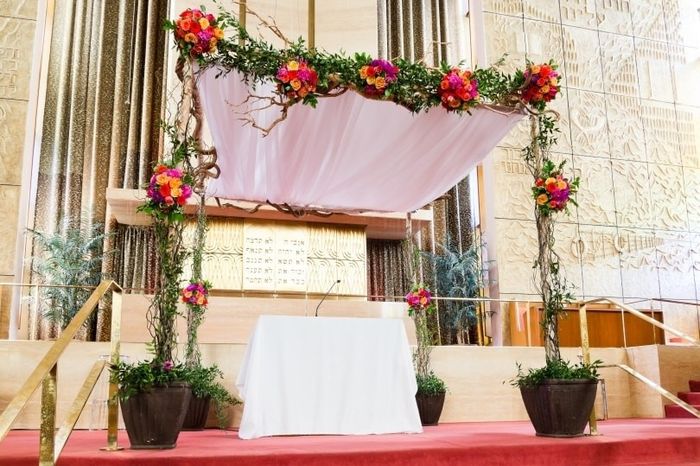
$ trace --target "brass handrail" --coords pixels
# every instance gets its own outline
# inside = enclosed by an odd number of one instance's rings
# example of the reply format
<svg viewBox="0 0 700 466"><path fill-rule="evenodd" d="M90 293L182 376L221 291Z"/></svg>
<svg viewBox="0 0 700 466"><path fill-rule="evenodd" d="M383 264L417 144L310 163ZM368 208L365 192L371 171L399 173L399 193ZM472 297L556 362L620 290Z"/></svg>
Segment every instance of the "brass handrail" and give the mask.
<svg viewBox="0 0 700 466"><path fill-rule="evenodd" d="M111 351L110 364L119 363L122 296L122 288L113 281L104 279L93 292L50 348L0 416L0 442L5 438L14 422L40 384L42 385L40 443L39 465L54 465L67 441L78 419L87 400L104 368L105 362L99 362L94 365L71 408L67 418L57 433L56 428L57 372L59 358L97 306L100 300L111 290L112 294L111 341ZM107 445L106 450L113 451L119 449L117 442L117 418L118 414L117 385L110 381L109 388Z"/></svg>
<svg viewBox="0 0 700 466"><path fill-rule="evenodd" d="M682 338L695 346L700 346L700 342L695 338L673 328L664 323L658 321L635 309L630 306L609 298L596 298L578 303L582 308L590 304L605 302L617 307L623 311L631 314L663 330Z"/></svg>
<svg viewBox="0 0 700 466"><path fill-rule="evenodd" d="M683 338L696 346L700 346L696 339L652 318L630 306L609 298L596 298L575 303L579 305L579 312L581 340L582 360L586 365L591 363L589 339L586 308L589 304L602 303L607 303L617 307L623 312L627 312L663 330ZM654 382L624 364L617 364L616 366L621 368L665 397L697 417L700 418L700 412ZM597 421L595 413L595 408L593 408L590 415L589 422L589 426L591 435L597 435Z"/></svg>

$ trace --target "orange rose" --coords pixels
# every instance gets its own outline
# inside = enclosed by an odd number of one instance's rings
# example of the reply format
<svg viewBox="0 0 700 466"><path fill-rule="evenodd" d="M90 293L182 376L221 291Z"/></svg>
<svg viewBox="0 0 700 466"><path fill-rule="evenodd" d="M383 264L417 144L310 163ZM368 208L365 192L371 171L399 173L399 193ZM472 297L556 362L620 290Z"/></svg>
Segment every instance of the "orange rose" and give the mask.
<svg viewBox="0 0 700 466"><path fill-rule="evenodd" d="M545 194L540 194L536 199L538 205L543 205L547 203L548 201L548 196Z"/></svg>

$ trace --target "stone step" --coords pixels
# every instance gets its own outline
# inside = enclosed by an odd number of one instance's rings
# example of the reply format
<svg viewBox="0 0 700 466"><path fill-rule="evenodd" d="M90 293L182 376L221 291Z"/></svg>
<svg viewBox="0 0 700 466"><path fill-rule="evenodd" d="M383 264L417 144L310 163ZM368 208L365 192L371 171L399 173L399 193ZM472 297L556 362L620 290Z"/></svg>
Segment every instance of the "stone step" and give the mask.
<svg viewBox="0 0 700 466"><path fill-rule="evenodd" d="M664 405L665 413L665 418L696 418L692 414L687 411L679 406L675 405ZM693 405L696 409L700 410L700 405Z"/></svg>

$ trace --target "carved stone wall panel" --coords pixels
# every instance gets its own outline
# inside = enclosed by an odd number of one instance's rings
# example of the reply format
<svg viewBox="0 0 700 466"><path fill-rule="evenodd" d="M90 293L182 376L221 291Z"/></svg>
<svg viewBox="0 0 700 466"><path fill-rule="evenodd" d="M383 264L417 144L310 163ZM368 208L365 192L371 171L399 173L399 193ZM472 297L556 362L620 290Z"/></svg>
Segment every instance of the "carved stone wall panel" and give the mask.
<svg viewBox="0 0 700 466"><path fill-rule="evenodd" d="M582 264L583 284L583 296L622 296L622 284L620 270L620 257L615 248L614 240L617 234L617 228L611 227L579 225L580 244L585 245L583 251L579 252Z"/></svg>
<svg viewBox="0 0 700 466"><path fill-rule="evenodd" d="M639 1L635 0L630 2L632 20L634 28L634 35L638 37L651 39L661 41L667 41L663 9L663 0L647 0Z"/></svg>
<svg viewBox="0 0 700 466"><path fill-rule="evenodd" d="M686 202L686 191L684 187L684 181L682 168L675 166L652 164L650 163L648 168L651 182L651 191L653 195L653 224L656 228L664 230L687 230L688 226Z"/></svg>
<svg viewBox="0 0 700 466"><path fill-rule="evenodd" d="M624 296L630 297L651 298L660 296L656 250L658 239L652 230L632 229L619 229L617 236L614 241L615 250L619 252L621 266L622 284Z"/></svg>
<svg viewBox="0 0 700 466"><path fill-rule="evenodd" d="M700 168L692 168L684 167L683 172L685 190L687 194L686 201L689 225L689 231L700 232Z"/></svg>
<svg viewBox="0 0 700 466"><path fill-rule="evenodd" d="M637 67L635 57L634 41L632 37L628 37L617 34L600 33L603 73L602 75L605 87L605 92L612 94L621 94L631 96L639 96L639 91Z"/></svg>
<svg viewBox="0 0 700 466"><path fill-rule="evenodd" d="M336 266L338 277L344 277L342 281L338 285L338 293L347 295L352 294L367 295L367 271L366 262L364 261L342 260L344 261L337 261Z"/></svg>
<svg viewBox="0 0 700 466"><path fill-rule="evenodd" d="M612 167L610 159L578 156L574 156L574 164L582 181L576 200L579 205L578 212L578 222L585 224L616 225L614 194L612 183Z"/></svg>
<svg viewBox="0 0 700 466"><path fill-rule="evenodd" d="M518 69L522 69L525 62L525 56L526 52L524 30L524 20L520 18L496 14L484 13L484 26L489 35L486 44L486 51L488 63L492 63L504 58L504 64L502 68L505 72L511 73Z"/></svg>
<svg viewBox="0 0 700 466"><path fill-rule="evenodd" d="M205 247L205 251L215 254L234 254L243 255L243 220L234 218L222 218L210 217L208 220L209 230L207 233L207 239Z"/></svg>
<svg viewBox="0 0 700 466"><path fill-rule="evenodd" d="M594 0L559 0L562 24L590 28L594 29L597 25L596 6Z"/></svg>
<svg viewBox="0 0 700 466"><path fill-rule="evenodd" d="M567 88L563 88L555 100L551 101L548 106L559 114L559 119L558 124L560 131L558 135L557 143L552 148L553 151L568 153L572 153L571 130L571 119L569 109L568 92Z"/></svg>
<svg viewBox="0 0 700 466"><path fill-rule="evenodd" d="M641 39L635 39L635 53L639 77L640 93L642 98L671 102L673 101L673 93L671 71L671 67L669 59L669 49L667 43Z"/></svg>
<svg viewBox="0 0 700 466"><path fill-rule="evenodd" d="M6 184L19 185L21 181L21 173L24 143L27 103L19 101L0 99L0 184Z"/></svg>
<svg viewBox="0 0 700 466"><path fill-rule="evenodd" d="M691 253L691 237L687 234L677 234L657 230L656 235L660 239L657 249L657 258L659 270L659 278L661 297L675 299L696 299L696 294L693 272L693 259Z"/></svg>
<svg viewBox="0 0 700 466"><path fill-rule="evenodd" d="M528 118L525 118L518 123L513 128L499 143L498 147L522 149L528 140L530 132L530 123Z"/></svg>
<svg viewBox="0 0 700 466"><path fill-rule="evenodd" d="M230 290L243 290L243 256L239 254L221 253L205 253L203 256L203 274L205 278L211 282L214 288Z"/></svg>
<svg viewBox="0 0 700 466"><path fill-rule="evenodd" d="M38 0L0 0L0 10L3 16L35 20L37 13L37 8Z"/></svg>
<svg viewBox="0 0 700 466"><path fill-rule="evenodd" d="M537 249L536 230L534 222L496 219L497 235L497 251L498 271L497 282L500 294L509 293L536 294L537 290L534 285L533 264L537 255Z"/></svg>
<svg viewBox="0 0 700 466"><path fill-rule="evenodd" d="M665 8L666 12L666 24L670 42L684 45L690 47L700 47L700 15L697 11L699 6L697 0L678 0L671 3L670 8Z"/></svg>
<svg viewBox="0 0 700 466"><path fill-rule="evenodd" d="M596 10L599 30L609 32L628 35L632 35L633 31L632 21L630 9L630 3L635 0L596 0Z"/></svg>
<svg viewBox="0 0 700 466"><path fill-rule="evenodd" d="M617 212L617 222L619 226L648 228L652 223L652 204L650 194L650 185L647 165L642 163L612 160L613 172L613 187L615 194L615 200Z"/></svg>
<svg viewBox="0 0 700 466"><path fill-rule="evenodd" d="M562 45L562 25L526 19L524 25L525 29L526 47L527 56L530 61L537 63L541 63L553 59L556 63L561 64L564 62L564 57ZM563 88L566 84L566 76L562 67L560 82ZM556 101L561 96L557 96Z"/></svg>
<svg viewBox="0 0 700 466"><path fill-rule="evenodd" d="M367 241L365 232L363 227L346 227L342 229L336 229L338 258L342 261L362 262L364 264L366 261L366 249Z"/></svg>
<svg viewBox="0 0 700 466"><path fill-rule="evenodd" d="M309 224L308 228L309 234L309 257L316 258L321 258L334 259L338 258L337 238L336 229L331 226L322 224Z"/></svg>
<svg viewBox="0 0 700 466"><path fill-rule="evenodd" d="M569 99L571 110L571 135L574 154L588 155L602 157L609 156L610 150L608 135L605 101L604 95L580 90L569 90Z"/></svg>
<svg viewBox="0 0 700 466"><path fill-rule="evenodd" d="M23 100L29 100L29 88L32 57L32 47L36 25L35 21L4 17L0 16L0 98L7 98Z"/></svg>
<svg viewBox="0 0 700 466"><path fill-rule="evenodd" d="M493 153L493 162L495 166L495 171L498 175L495 180L496 185L494 190L498 195L496 202L495 214L497 218L528 220L534 221L533 202L531 196L532 177L522 159L519 149L496 148Z"/></svg>
<svg viewBox="0 0 700 466"><path fill-rule="evenodd" d="M646 161L645 138L641 115L640 102L639 98L616 95L606 95L606 102L611 158L641 161Z"/></svg>
<svg viewBox="0 0 700 466"><path fill-rule="evenodd" d="M675 109L673 105L665 103L646 100L642 100L642 117L645 133L647 152L647 158L649 162L678 165L682 164L678 137L678 130Z"/></svg>
<svg viewBox="0 0 700 466"><path fill-rule="evenodd" d="M689 107L677 105L676 110L679 143L682 162L683 166L692 167L700 167L700 108ZM694 191L687 191L691 193Z"/></svg>
<svg viewBox="0 0 700 466"><path fill-rule="evenodd" d="M555 7L553 9L551 0L523 0L524 17L554 23L561 24L561 17L559 9Z"/></svg>
<svg viewBox="0 0 700 466"><path fill-rule="evenodd" d="M690 245L690 254L694 278L696 290L696 297L700 297L700 234L694 233L689 235Z"/></svg>
<svg viewBox="0 0 700 466"><path fill-rule="evenodd" d="M599 48L600 48L599 39L597 31L569 26L563 26L563 43L565 58L565 70L569 87L600 92L604 90L603 81L599 78L602 71Z"/></svg>
<svg viewBox="0 0 700 466"><path fill-rule="evenodd" d="M337 260L330 258L317 258L309 257L307 260L307 269L309 273L307 285L307 292L312 293L325 293L336 279L339 277L337 265ZM341 281L344 277L340 277Z"/></svg>
<svg viewBox="0 0 700 466"><path fill-rule="evenodd" d="M0 224L0 238L3 238L0 249L0 275L13 275L15 263L15 240L17 232L17 225L20 191L20 186L14 186L0 185L0 203L3 207L3 220Z"/></svg>
<svg viewBox="0 0 700 466"><path fill-rule="evenodd" d="M574 288L573 292L575 296L580 296L583 290L581 253L580 255L579 229L578 225L571 223L564 223L558 222L555 226L556 235L555 252L558 254L563 278Z"/></svg>
<svg viewBox="0 0 700 466"><path fill-rule="evenodd" d="M674 101L680 104L700 107L700 86L697 85L697 76L700 76L700 48L693 48L670 45L672 74L674 87Z"/></svg>
<svg viewBox="0 0 700 466"><path fill-rule="evenodd" d="M497 13L508 15L519 16L523 14L523 0L483 0L483 10L488 12Z"/></svg>

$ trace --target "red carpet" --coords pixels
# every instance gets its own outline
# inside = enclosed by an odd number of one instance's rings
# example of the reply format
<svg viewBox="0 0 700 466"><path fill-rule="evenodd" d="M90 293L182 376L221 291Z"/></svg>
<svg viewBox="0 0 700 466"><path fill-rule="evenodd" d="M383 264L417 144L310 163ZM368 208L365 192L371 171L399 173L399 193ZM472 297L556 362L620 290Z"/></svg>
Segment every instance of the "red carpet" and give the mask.
<svg viewBox="0 0 700 466"><path fill-rule="evenodd" d="M279 437L242 441L235 433L216 430L181 433L176 450L142 451L126 450L109 453L98 450L105 442L105 431L75 431L59 461L58 466L116 466L120 465L215 466L224 465L247 466L301 465L305 466L338 465L366 466L461 465L477 466L518 465L574 466L581 465L611 466L616 465L700 465L700 421L680 419L627 419L599 422L601 436L572 439L553 439L536 437L529 422L503 422L444 424L437 427L428 427L423 434L368 436L321 436ZM38 457L38 431L13 431L0 445L0 466L36 466ZM128 440L124 432L120 432L120 444L128 448Z"/></svg>

